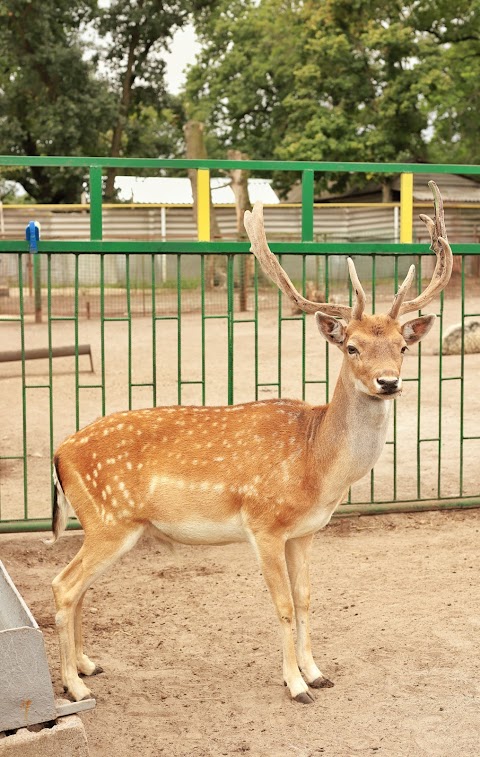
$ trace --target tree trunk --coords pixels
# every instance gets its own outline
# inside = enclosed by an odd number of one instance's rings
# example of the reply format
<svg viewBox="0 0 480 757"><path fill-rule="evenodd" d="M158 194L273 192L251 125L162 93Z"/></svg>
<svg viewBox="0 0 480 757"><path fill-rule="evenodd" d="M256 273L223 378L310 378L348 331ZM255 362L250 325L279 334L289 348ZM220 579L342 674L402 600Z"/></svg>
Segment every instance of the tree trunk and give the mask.
<svg viewBox="0 0 480 757"><path fill-rule="evenodd" d="M382 183L382 203L392 202L393 197L392 192L392 179L384 179Z"/></svg>
<svg viewBox="0 0 480 757"><path fill-rule="evenodd" d="M121 150L121 146L123 133L129 112L134 75L133 71L134 67L136 50L139 40L139 32L135 30L130 40L127 63L125 74L122 87L122 94L116 123L113 131L110 152L110 157L119 157ZM116 174L116 169L112 167L107 169L106 176L105 197L108 201L114 199L114 186Z"/></svg>
<svg viewBox="0 0 480 757"><path fill-rule="evenodd" d="M241 168L234 168L229 171L231 179L231 186L235 196L236 208L237 238L240 242L248 239L244 225L244 214L246 210L251 210L252 206L250 201L248 189L248 183L249 171ZM247 304L248 289L250 285L253 274L253 255L241 255L240 282L240 311L244 313L247 309ZM227 154L229 160L247 160L248 156L244 153L238 150L229 150Z"/></svg>
<svg viewBox="0 0 480 757"><path fill-rule="evenodd" d="M185 135L186 155L186 159L207 159L207 154L204 139L204 123L193 120L189 120L184 124L183 129ZM197 169L188 169L188 175L192 186L193 204L193 214L195 222L197 222L198 192L197 183ZM215 210L210 195L210 235L211 239L217 239L221 238L221 234ZM206 280L207 288L212 289L215 284L215 256L210 254L207 258L207 273Z"/></svg>

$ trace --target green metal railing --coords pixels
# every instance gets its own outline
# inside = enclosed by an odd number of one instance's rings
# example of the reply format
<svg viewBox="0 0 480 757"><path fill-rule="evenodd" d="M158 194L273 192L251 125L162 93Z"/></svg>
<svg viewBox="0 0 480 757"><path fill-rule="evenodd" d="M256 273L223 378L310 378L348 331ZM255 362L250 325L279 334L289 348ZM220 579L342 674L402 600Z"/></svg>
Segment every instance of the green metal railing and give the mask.
<svg viewBox="0 0 480 757"><path fill-rule="evenodd" d="M314 344L317 357L311 358L312 331L305 315L287 314L279 292L277 316L266 325L261 303L262 282L255 262L251 312L240 313L236 303L236 260L250 253L248 241L209 241L209 172L239 166L235 161L68 158L25 158L0 156L0 166L35 166L83 168L88 175L90 202L90 240L40 240L38 256L46 273L46 310L43 324L34 324L26 311L25 262L29 256L25 240L0 240L0 254L17 255L18 312L0 314L0 353L7 339L18 339L22 355L18 370L0 372L0 400L2 428L13 432L0 435L0 532L48 529L51 496L50 465L55 447L65 436L101 414L125 407L178 403L220 404L257 399L265 394L280 396L294 384L292 374L299 375L295 395L319 404L330 399L338 366L328 346ZM310 257L321 258L327 300L335 285L329 273L333 256L353 255L369 262L373 312L386 286L393 295L408 257L419 259L418 291L422 286L422 256L429 255L428 244L414 242L411 217L413 203L411 174L480 174L480 166L244 161L241 167L258 171L291 171L300 174L302 184L301 241L271 243L271 248L282 261L301 258L300 285L306 290ZM461 356L446 366L440 347L444 329L445 303L442 293L438 313L438 356L423 356L421 347L404 380L416 394L416 405L408 407L409 423L416 414L415 436L407 453L400 451L405 416L396 406L392 434L387 443L391 464L380 475L374 470L367 485L353 491L340 513L480 506L480 481L469 476L480 439L472 409L474 373L479 365L463 352L464 331ZM107 167L155 170L197 168L202 174L198 204L199 241L107 241L103 239L102 204L102 175ZM352 243L314 241L314 175L323 171L402 174L401 243ZM97 374L85 378L78 349L86 325L79 306L81 289L79 269L82 256L99 256L99 318L89 322L89 338L93 341ZM131 255L146 255L150 264L149 316L142 320L144 343L140 364L135 354L138 337L132 307ZM58 376L52 355L56 328L65 334L69 324L74 334L73 393L70 386L69 410L58 407L58 395L64 396L67 377ZM55 311L52 272L57 256L73 256L73 312L59 316ZM226 303L224 312L210 312L207 307L206 258L213 254L225 259ZM122 315L110 315L104 265L112 255L123 256L125 263L124 308ZM452 251L461 259L458 321L480 316L477 308L467 307L468 259L480 254L480 244L456 242L452 237ZM174 307L166 313L158 307L162 292L157 279L157 256L167 254L176 258L176 289ZM183 264L190 259L198 261L199 292L197 314L183 314ZM24 357L30 343L43 339L48 349L47 364L40 379ZM112 343L108 331L113 327L123 329L125 369L111 365ZM378 258L391 256L392 276L380 293L376 275ZM251 364L237 358L239 333L249 327L251 339ZM119 378L124 399L122 407L112 406L109 385L113 374ZM434 409L421 385L427 370L432 373L436 400ZM193 346L199 354L193 370L185 361ZM285 353L293 334L298 348L295 359ZM32 411L44 418L41 437L31 417ZM248 375L249 389L236 387ZM429 465L428 487L423 470L427 458ZM459 387L453 402L449 386ZM185 345L185 333L197 335ZM452 423L459 423L451 442ZM454 449L454 470L450 461L452 444ZM40 444L41 452L32 452L34 444ZM114 403L120 402L117 385ZM262 355L270 354L267 367ZM19 401L13 412L13 397ZM223 359L215 358L219 348Z"/></svg>

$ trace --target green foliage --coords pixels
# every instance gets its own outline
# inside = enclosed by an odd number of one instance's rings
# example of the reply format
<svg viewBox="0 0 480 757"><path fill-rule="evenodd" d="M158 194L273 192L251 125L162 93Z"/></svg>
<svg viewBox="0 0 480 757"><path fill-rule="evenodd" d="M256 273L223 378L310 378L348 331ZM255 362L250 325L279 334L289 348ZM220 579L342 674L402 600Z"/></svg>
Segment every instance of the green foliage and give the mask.
<svg viewBox="0 0 480 757"><path fill-rule="evenodd" d="M480 90L478 84L480 77L480 4L478 0L458 0L454 3L443 0L431 0L425 6L421 5L417 7L412 21L423 34L421 52L423 64L422 77L426 93L427 110L433 136L429 146L429 157L432 161L439 160L462 163L480 163L480 142L478 136L478 115L480 107Z"/></svg>
<svg viewBox="0 0 480 757"><path fill-rule="evenodd" d="M294 75L294 86L284 102L289 125L288 132L277 151L278 157L323 160L386 161L424 160L427 156L422 131L427 127L427 119L422 107L422 93L418 86L418 40L414 29L405 23L403 4L394 0L361 0L354 2L327 0L322 3L306 2L301 10L303 37L300 59ZM345 184L348 179L345 175L340 183ZM326 175L324 182L332 179Z"/></svg>
<svg viewBox="0 0 480 757"><path fill-rule="evenodd" d="M183 153L183 136L181 128L184 118L181 101L166 92L164 77L165 64L162 56L176 30L187 22L192 13L199 13L204 20L215 3L204 0L113 0L98 7L96 0L45 0L40 4L32 0L5 0L0 5L0 153L37 156L50 155L173 157ZM82 171L71 169L47 169L39 167L28 170L10 169L4 177L18 181L37 202L79 202L85 179Z"/></svg>
<svg viewBox="0 0 480 757"><path fill-rule="evenodd" d="M462 0L454 4L445 0L409 0L290 0L239 0L222 4L199 29L203 46L197 64L190 69L186 91L187 107L193 116L205 120L218 155L233 146L257 158L353 161L477 161L480 148L477 135L479 52L479 3ZM348 176L323 176L323 186L340 188L353 181ZM295 178L282 176L278 181L286 190Z"/></svg>
<svg viewBox="0 0 480 757"><path fill-rule="evenodd" d="M196 65L190 68L186 92L186 106L188 117L207 122L207 131L216 136L208 155L214 156L214 150L223 157L227 148L238 148L256 158L275 158L276 147L283 138L288 126L285 120L284 99L291 93L293 72L300 53L298 43L300 39L299 18L293 3L265 0L259 4L251 0L234 0L222 3L200 29L200 37L203 47Z"/></svg>
<svg viewBox="0 0 480 757"><path fill-rule="evenodd" d="M109 81L116 98L116 112L111 135L109 153L112 157L125 156L178 155L180 133L173 117L175 109L178 113L178 102L167 93L165 83L165 63L163 54L167 49L175 31L183 26L190 18L192 13L206 14L208 8L214 8L216 3L203 0L133 0L111 0L99 10L95 25L102 40L102 60L108 71ZM105 195L111 200L114 195L114 169L108 169Z"/></svg>
<svg viewBox="0 0 480 757"><path fill-rule="evenodd" d="M92 3L44 0L40 12L36 3L25 0L4 0L0 9L0 153L38 156L45 155L69 155L104 154L107 146L104 135L111 117L112 102L107 88L90 63L84 60L79 37L79 28L92 11ZM83 173L73 170L50 170L39 167L27 170L10 170L6 178L18 180L32 197L41 202L70 202L78 200L82 189Z"/></svg>
<svg viewBox="0 0 480 757"><path fill-rule="evenodd" d="M208 156L224 158L228 149L238 149L256 159L304 159L308 160L480 162L478 115L480 108L480 0L324 0L111 0L98 4L96 0L4 0L0 5L0 153L20 155L102 155L145 157L177 157L184 153L183 125L189 118L205 122ZM39 202L78 202L85 178L80 170L33 168L27 171L11 169L2 173L2 179L20 181L31 198ZM181 98L166 91L164 55L175 32L193 18L202 47ZM317 189L340 188L366 177L324 176ZM298 177L290 174L276 176L277 187L287 190ZM114 171L106 178L112 192ZM7 184L0 191L8 198Z"/></svg>

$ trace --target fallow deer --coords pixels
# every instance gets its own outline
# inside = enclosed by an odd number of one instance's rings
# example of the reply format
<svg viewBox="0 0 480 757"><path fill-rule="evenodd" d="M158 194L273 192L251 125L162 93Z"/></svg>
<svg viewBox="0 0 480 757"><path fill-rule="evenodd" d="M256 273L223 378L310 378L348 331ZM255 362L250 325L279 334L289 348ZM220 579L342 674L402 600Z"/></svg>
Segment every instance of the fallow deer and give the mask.
<svg viewBox="0 0 480 757"><path fill-rule="evenodd" d="M404 351L427 334L436 316L427 314L400 325L399 317L424 306L447 285L452 270L452 254L446 237L441 196L433 181L435 220L423 215L437 258L432 281L416 299L404 301L415 272L412 265L387 314L365 315L366 298L351 259L348 264L355 295L354 306L310 302L297 291L266 244L261 203L244 216L253 251L265 272L294 303L307 313L314 313L320 334L343 352L343 362L331 403L316 407L297 400L275 399L224 407L167 407L121 412L102 418L69 437L59 447L54 458L55 495L52 528L55 541L66 526L68 505L72 506L84 530L84 542L77 555L53 581L63 684L75 701L91 695L80 675L91 676L100 670L83 652L81 613L84 594L98 576L132 548L147 528L163 541L196 545L250 542L255 551L280 622L283 654L283 678L292 698L305 704L314 701L310 689L333 686L313 661L309 630L309 563L313 534L326 525L351 485L371 470L383 449L393 399L401 394L401 367ZM296 620L296 644L291 627Z"/></svg>

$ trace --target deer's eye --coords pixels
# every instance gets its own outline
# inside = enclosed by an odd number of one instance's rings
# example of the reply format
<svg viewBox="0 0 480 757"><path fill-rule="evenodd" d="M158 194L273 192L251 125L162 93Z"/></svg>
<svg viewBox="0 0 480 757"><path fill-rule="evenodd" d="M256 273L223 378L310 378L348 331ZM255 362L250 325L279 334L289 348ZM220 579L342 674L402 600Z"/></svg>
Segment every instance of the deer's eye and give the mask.
<svg viewBox="0 0 480 757"><path fill-rule="evenodd" d="M408 347L407 346L403 346L401 349L401 353L404 354L408 349Z"/></svg>
<svg viewBox="0 0 480 757"><path fill-rule="evenodd" d="M358 349L352 345L348 345L347 350L348 354L352 355L359 354L358 351Z"/></svg>

